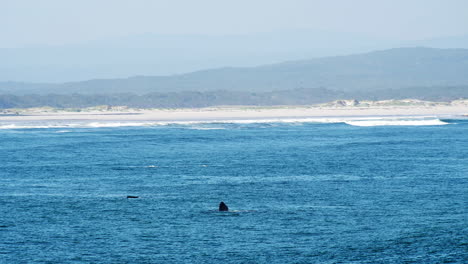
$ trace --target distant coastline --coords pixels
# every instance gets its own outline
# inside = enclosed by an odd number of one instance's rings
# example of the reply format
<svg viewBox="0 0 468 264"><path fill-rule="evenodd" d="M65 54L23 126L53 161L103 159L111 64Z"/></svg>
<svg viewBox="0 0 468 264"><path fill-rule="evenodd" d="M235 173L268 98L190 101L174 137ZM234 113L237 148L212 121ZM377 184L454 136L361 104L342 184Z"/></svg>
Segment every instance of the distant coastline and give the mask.
<svg viewBox="0 0 468 264"><path fill-rule="evenodd" d="M195 121L232 120L288 118L350 117L377 116L421 116L425 115L436 116L451 115L468 116L468 100L457 100L449 102L434 102L409 99L404 100L367 101L347 100L339 100L323 104L295 106L223 106L200 108L154 108L150 109L132 108L124 106L100 106L85 108L64 109L47 107L20 109L1 109L0 121L30 121L53 120L81 120L114 121Z"/></svg>

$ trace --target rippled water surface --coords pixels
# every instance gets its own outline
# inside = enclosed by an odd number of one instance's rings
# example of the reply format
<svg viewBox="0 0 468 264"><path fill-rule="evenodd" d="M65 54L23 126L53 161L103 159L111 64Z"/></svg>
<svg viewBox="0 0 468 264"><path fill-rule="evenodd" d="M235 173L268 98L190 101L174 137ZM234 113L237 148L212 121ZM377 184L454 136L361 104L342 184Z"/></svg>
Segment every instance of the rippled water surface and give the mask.
<svg viewBox="0 0 468 264"><path fill-rule="evenodd" d="M343 123L224 123L182 124L136 127L90 127L7 129L0 130L0 263L445 263L466 263L468 259L468 123L464 120L443 120L444 125L408 126L404 122L394 126L354 126ZM219 201L224 201L232 212L217 212ZM127 199L126 195L137 195L139 199Z"/></svg>

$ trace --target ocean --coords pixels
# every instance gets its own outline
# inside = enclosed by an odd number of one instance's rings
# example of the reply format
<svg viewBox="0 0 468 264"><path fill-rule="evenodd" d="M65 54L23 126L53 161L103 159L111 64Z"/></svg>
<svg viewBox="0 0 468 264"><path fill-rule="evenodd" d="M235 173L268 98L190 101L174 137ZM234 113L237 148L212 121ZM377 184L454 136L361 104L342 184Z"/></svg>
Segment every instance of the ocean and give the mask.
<svg viewBox="0 0 468 264"><path fill-rule="evenodd" d="M250 120L165 123L145 122L128 123L122 122L0 122L0 263L302 263L468 263L468 120L464 118L372 118L355 120ZM229 206L230 212L218 212L218 205L222 200ZM127 199L129 195L140 198Z"/></svg>

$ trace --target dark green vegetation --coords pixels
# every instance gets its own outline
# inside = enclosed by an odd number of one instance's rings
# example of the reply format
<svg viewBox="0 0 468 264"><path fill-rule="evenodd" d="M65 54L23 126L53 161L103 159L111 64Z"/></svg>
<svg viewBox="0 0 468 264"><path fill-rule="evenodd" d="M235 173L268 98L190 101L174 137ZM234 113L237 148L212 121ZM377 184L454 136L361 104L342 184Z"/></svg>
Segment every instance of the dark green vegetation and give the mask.
<svg viewBox="0 0 468 264"><path fill-rule="evenodd" d="M119 106L126 106L140 108L162 108L185 107L201 107L225 105L255 105L259 106L278 105L304 105L322 103L340 99L378 100L410 98L433 101L449 101L462 98L468 98L468 86L460 86L458 87L426 87L406 89L399 89L379 90L371 93L359 92L339 92L322 88L314 89L300 89L258 93L225 91L196 92L151 93L143 95L138 95L130 93L110 94L74 94L68 95L60 94L38 95L0 95L0 108L23 108L47 106L59 108L80 108L100 105Z"/></svg>
<svg viewBox="0 0 468 264"><path fill-rule="evenodd" d="M124 79L106 79L56 84L0 83L0 108L45 106L62 107L83 107L106 104L111 105L125 105L133 107L198 107L218 105L272 105L320 103L338 99L364 99L375 100L411 98L429 100L444 101L468 97L468 49L401 48L347 56L330 57L247 68L223 68L170 76L141 76Z"/></svg>

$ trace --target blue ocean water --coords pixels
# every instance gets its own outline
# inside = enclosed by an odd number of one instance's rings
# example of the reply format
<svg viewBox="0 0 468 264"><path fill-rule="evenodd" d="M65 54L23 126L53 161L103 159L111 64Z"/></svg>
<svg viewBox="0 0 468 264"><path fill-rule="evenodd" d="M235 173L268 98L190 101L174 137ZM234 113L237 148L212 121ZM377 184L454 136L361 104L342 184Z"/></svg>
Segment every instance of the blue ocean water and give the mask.
<svg viewBox="0 0 468 264"><path fill-rule="evenodd" d="M355 126L344 123L216 123L105 127L70 127L16 128L0 130L0 263L468 263L468 121L461 120L443 120L446 125L428 126ZM231 212L217 212L219 201L225 201ZM126 195L137 195L139 199L127 199Z"/></svg>

